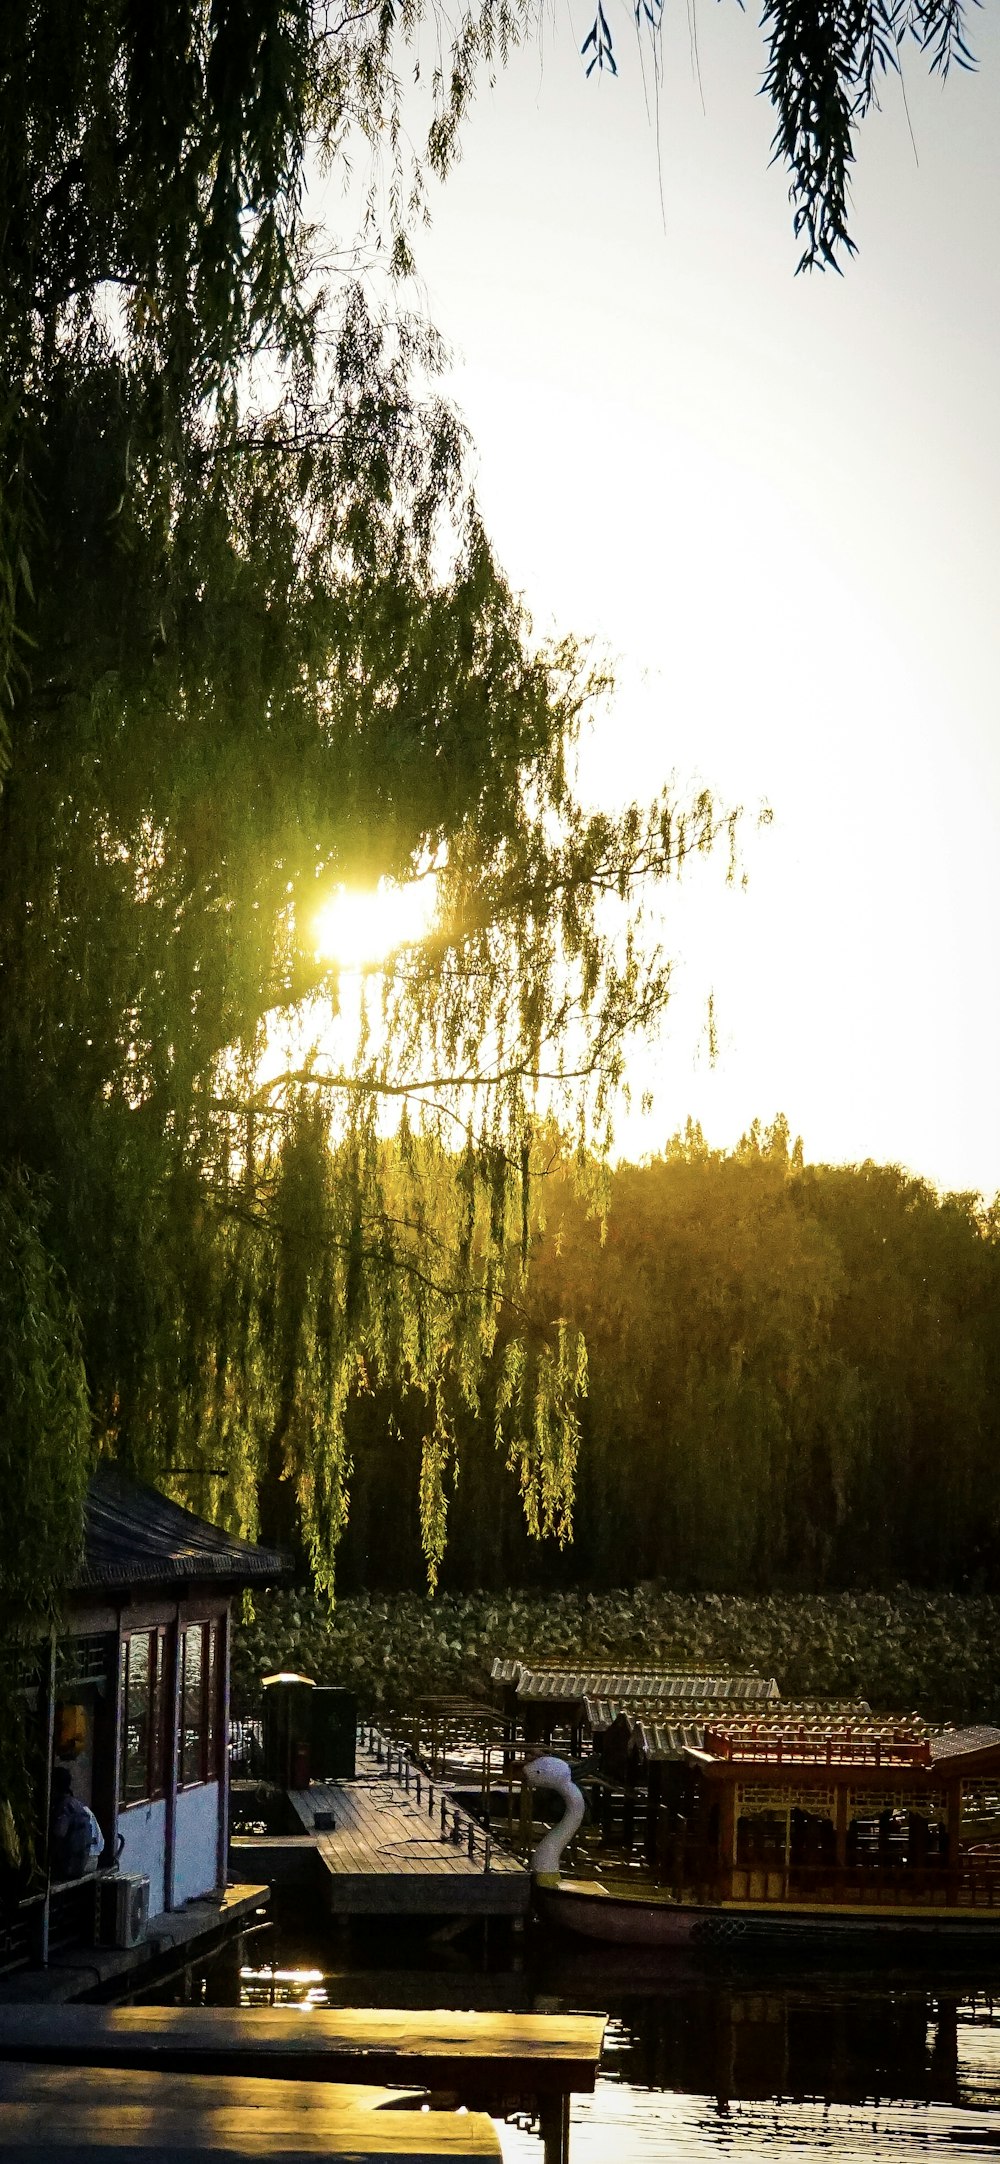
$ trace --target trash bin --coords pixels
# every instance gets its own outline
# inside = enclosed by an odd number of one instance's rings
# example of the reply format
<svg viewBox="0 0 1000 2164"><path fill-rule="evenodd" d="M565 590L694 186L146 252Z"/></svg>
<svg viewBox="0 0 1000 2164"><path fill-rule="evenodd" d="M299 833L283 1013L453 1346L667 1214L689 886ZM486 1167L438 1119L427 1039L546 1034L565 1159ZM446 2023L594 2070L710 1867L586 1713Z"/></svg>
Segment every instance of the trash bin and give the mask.
<svg viewBox="0 0 1000 2164"><path fill-rule="evenodd" d="M311 1767L311 1703L315 1688L313 1679L291 1672L281 1672L263 1679L263 1750L265 1779L285 1788L300 1788L308 1785Z"/></svg>
<svg viewBox="0 0 1000 2164"><path fill-rule="evenodd" d="M320 1780L353 1779L356 1771L355 1753L357 1718L357 1696L352 1690L333 1686L317 1686L312 1693L310 1705L311 1725L311 1765L313 1778Z"/></svg>

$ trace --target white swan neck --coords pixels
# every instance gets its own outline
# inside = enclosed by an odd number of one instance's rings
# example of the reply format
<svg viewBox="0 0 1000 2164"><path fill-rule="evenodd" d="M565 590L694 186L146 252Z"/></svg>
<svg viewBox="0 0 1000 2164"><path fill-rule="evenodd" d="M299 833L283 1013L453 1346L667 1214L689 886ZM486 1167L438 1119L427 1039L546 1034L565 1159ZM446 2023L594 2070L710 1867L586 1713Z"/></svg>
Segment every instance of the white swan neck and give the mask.
<svg viewBox="0 0 1000 2164"><path fill-rule="evenodd" d="M578 1829L585 1814L585 1799L573 1780L570 1768L565 1761L554 1756L544 1756L529 1763L525 1769L525 1779L530 1787L555 1791L564 1801L564 1811L561 1820L543 1836L532 1855L531 1868L533 1875L541 1877L557 1877L562 1856L569 1842Z"/></svg>

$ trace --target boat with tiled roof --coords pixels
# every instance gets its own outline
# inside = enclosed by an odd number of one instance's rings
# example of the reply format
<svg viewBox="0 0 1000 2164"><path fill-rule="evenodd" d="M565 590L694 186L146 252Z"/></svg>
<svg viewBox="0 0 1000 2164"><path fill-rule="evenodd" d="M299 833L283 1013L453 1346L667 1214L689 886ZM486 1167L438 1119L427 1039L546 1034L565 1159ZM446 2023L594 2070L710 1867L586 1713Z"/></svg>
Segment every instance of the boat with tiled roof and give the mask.
<svg viewBox="0 0 1000 2164"><path fill-rule="evenodd" d="M658 1802L652 1868L623 1884L606 1875L582 1878L559 1875L560 1827L553 1830L536 1854L536 1890L542 1914L584 1937L620 1943L695 1945L740 1938L906 1941L992 1939L1000 1925L1000 1853L982 1833L992 1822L1000 1829L1000 1729L952 1731L934 1737L916 1716L889 1721L852 1707L850 1715L725 1712L691 1737L671 1736L663 1765L670 1778ZM565 1762L549 1756L525 1766L532 1788L556 1787L575 1821L582 1803Z"/></svg>

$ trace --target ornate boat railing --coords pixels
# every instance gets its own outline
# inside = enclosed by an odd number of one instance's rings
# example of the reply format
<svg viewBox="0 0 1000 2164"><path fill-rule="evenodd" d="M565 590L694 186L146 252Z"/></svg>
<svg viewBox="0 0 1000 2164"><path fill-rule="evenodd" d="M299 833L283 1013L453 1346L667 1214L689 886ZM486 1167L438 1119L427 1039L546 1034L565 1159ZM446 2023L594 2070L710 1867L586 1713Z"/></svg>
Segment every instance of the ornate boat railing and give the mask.
<svg viewBox="0 0 1000 2164"><path fill-rule="evenodd" d="M762 1723L729 1723L705 1728L704 1754L728 1763L866 1768L903 1765L923 1769L932 1763L929 1739L892 1726L859 1729L854 1727L811 1729L804 1724L776 1730Z"/></svg>
<svg viewBox="0 0 1000 2164"><path fill-rule="evenodd" d="M962 1860L957 1866L884 1864L874 1861L844 1866L758 1861L721 1868L699 1868L693 1856L678 1871L658 1870L657 1882L683 1899L706 1905L733 1902L757 1905L790 1903L836 1907L945 1908L1000 1911L1000 1863L992 1859Z"/></svg>

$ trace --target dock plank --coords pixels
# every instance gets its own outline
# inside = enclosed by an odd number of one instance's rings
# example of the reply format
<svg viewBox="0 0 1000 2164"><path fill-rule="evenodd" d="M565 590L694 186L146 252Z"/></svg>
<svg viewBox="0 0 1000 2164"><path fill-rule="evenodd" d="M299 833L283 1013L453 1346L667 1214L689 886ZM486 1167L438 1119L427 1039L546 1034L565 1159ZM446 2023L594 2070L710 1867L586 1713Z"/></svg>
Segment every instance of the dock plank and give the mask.
<svg viewBox="0 0 1000 2164"><path fill-rule="evenodd" d="M79 2156L91 2164L107 2153L118 2164L126 2157L175 2159L204 2156L216 2164L260 2157L286 2164L322 2156L332 2164L403 2164L496 2164L502 2155L495 2130L484 2114L403 2108L420 2100L421 2092L262 2077L251 2080L113 2067L31 2065L0 2063L0 2155L5 2159Z"/></svg>
<svg viewBox="0 0 1000 2164"><path fill-rule="evenodd" d="M248 2082L244 2074L237 2078L186 2072L180 2075L130 2066L61 2065L0 2060L0 2105L40 2100L61 2100L75 2105L106 2101L109 2081L113 2081L115 2095L129 2108L162 2101L165 2083L174 2095L181 2095L186 2109L196 2112L222 2104L272 2108L293 2107L298 2112L321 2110L327 2117L338 2111L404 2109L423 2102L427 2090L373 2084L283 2079L265 2075Z"/></svg>
<svg viewBox="0 0 1000 2164"><path fill-rule="evenodd" d="M160 2071L389 2084L397 2082L463 2094L468 2100L517 2093L546 2097L593 2091L605 2027L604 2016L369 2009L314 2009L306 2022L297 2008L186 2008L23 2005L0 2007L0 2059L71 2065L138 2066Z"/></svg>
<svg viewBox="0 0 1000 2164"><path fill-rule="evenodd" d="M445 1789L421 1776L420 1801L417 1797L415 1770L409 1783L372 1750L358 1745L355 1780L320 1784L289 1792L289 1802L312 1845L327 1880L331 1909L340 1914L451 1914L488 1915L525 1913L530 1903L530 1877L524 1866L491 1837L486 1870L486 1833ZM439 1814L443 1796L450 1830L457 1818L461 1839L442 1838ZM316 1816L332 1813L335 1830L316 1830ZM434 1810L427 1809L433 1791Z"/></svg>
<svg viewBox="0 0 1000 2164"><path fill-rule="evenodd" d="M338 2164L399 2164L403 2158L414 2164L482 2164L503 2157L491 2120L479 2113L425 2112L359 2113L342 2115L322 2125L309 2121L265 2123L270 2115L251 2112L236 2115L231 2123L195 2122L153 2111L138 2115L138 2122L122 2121L113 2109L71 2114L60 2122L48 2117L40 2124L32 2106L0 2107L0 2134L4 2164L35 2164L53 2157L86 2159L86 2164L182 2164L191 2156L210 2156L217 2163L242 2164L245 2158L267 2158L270 2164L295 2164L320 2157Z"/></svg>
<svg viewBox="0 0 1000 2164"><path fill-rule="evenodd" d="M500 2159L501 2149L494 2129L486 2114L442 2111L366 2111L357 2107L330 2113L299 2113L246 2106L191 2115L183 2110L150 2103L140 2108L121 2108L114 2103L63 2105L27 2101L0 2106L0 2151L6 2161L17 2144L51 2145L86 2155L92 2147L170 2147L180 2154L286 2155L291 2153L337 2157L344 2155L420 2159Z"/></svg>

